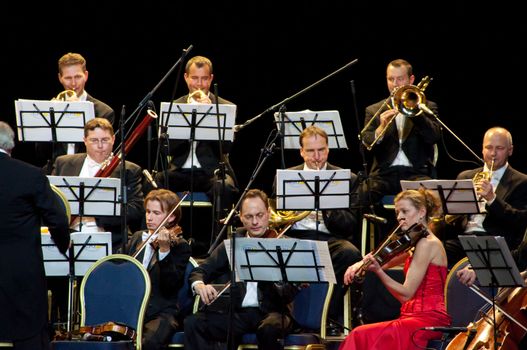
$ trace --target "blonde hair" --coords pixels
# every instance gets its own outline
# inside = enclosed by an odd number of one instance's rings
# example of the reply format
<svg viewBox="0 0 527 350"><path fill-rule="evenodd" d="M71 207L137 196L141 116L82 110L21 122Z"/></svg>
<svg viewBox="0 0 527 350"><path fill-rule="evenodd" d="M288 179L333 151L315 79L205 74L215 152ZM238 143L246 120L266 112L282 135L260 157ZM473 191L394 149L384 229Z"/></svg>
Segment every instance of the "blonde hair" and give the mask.
<svg viewBox="0 0 527 350"><path fill-rule="evenodd" d="M433 192L429 190L424 188L420 188L419 190L407 190L403 191L396 195L394 202L395 203L403 199L409 200L415 208L419 209L424 208L426 212L426 217L427 223L431 217L437 217L441 212L441 204L440 200Z"/></svg>

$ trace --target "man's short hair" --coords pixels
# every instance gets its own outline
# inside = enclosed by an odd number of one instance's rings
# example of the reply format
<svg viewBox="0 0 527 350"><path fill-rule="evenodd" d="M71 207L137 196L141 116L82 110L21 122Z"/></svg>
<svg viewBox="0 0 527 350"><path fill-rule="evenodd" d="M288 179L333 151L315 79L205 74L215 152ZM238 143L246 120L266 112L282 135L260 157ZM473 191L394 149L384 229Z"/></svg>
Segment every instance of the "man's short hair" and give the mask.
<svg viewBox="0 0 527 350"><path fill-rule="evenodd" d="M394 59L396 60L392 60L388 65L388 66L392 66L396 68L405 67L407 71L407 74L409 77L413 75L413 68L411 64L407 61L403 59Z"/></svg>
<svg viewBox="0 0 527 350"><path fill-rule="evenodd" d="M114 131L112 125L107 119L103 118L95 118L90 120L85 124L84 129L84 136L87 137L90 130L91 131L92 131L97 128L101 128L102 130L109 131L112 136L114 135Z"/></svg>
<svg viewBox="0 0 527 350"><path fill-rule="evenodd" d="M266 208L267 209L269 208L268 197L266 193L261 190L257 189L250 189L244 196L241 202L240 207L240 212L243 207L245 200L252 198L259 198L263 201Z"/></svg>
<svg viewBox="0 0 527 350"><path fill-rule="evenodd" d="M14 140L14 132L12 128L6 123L2 121L0 121L0 148L10 153L12 149L13 149L15 145Z"/></svg>
<svg viewBox="0 0 527 350"><path fill-rule="evenodd" d="M317 126L313 125L307 127L303 130L299 136L299 142L301 147L303 147L303 139L308 137L317 136L323 137L326 141L326 144L328 144L328 136L326 132L324 130Z"/></svg>
<svg viewBox="0 0 527 350"><path fill-rule="evenodd" d="M194 64L199 68L201 68L204 66L208 66L209 68L209 73L211 74L213 73L213 69L212 62L207 58L203 56L193 56L187 63L185 67L185 72L188 73L191 66Z"/></svg>
<svg viewBox="0 0 527 350"><path fill-rule="evenodd" d="M64 55L60 58L58 62L58 66L59 74L63 75L62 74L62 68L69 66L76 65L81 65L83 71L86 71L86 61L83 56L77 53L71 53L71 52Z"/></svg>

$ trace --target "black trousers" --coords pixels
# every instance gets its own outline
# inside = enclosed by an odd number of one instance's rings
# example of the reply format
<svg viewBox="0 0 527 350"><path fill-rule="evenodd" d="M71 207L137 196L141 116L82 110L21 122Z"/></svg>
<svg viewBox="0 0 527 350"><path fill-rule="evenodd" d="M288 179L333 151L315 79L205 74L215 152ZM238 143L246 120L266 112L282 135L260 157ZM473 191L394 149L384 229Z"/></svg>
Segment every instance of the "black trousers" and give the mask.
<svg viewBox="0 0 527 350"><path fill-rule="evenodd" d="M143 350L151 350L166 349L173 335L179 327L174 315L169 313L163 313L158 315L154 318L147 321L144 326L142 345Z"/></svg>
<svg viewBox="0 0 527 350"><path fill-rule="evenodd" d="M43 328L39 333L31 337L25 339L12 341L14 350L49 350L50 346L49 335L47 329Z"/></svg>
<svg viewBox="0 0 527 350"><path fill-rule="evenodd" d="M271 350L284 348L279 340L289 333L292 327L292 321L289 316L274 312L265 315L259 308L243 308L236 311L233 318L232 332L234 344L237 347L243 334L256 332L258 341L258 348ZM225 342L228 340L229 324L229 313L209 312L205 311L196 313L189 316L184 320L185 349L190 350L211 350L215 348L215 342Z"/></svg>

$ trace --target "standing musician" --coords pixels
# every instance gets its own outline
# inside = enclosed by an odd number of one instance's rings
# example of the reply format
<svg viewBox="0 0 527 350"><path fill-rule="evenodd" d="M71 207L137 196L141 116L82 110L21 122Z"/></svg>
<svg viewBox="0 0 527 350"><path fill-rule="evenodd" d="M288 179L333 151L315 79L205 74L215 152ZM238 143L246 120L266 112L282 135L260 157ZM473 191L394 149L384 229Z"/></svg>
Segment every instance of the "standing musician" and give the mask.
<svg viewBox="0 0 527 350"><path fill-rule="evenodd" d="M107 119L101 118L94 118L86 123L84 127L84 143L88 152L61 156L57 158L54 164L52 175L89 177L95 176L100 169L104 161L108 160L112 154L115 137L113 127ZM140 229L142 220L144 216L141 167L127 160L125 164L126 172L127 202L127 219L130 229L134 231ZM112 232L112 240L113 252L117 251L122 244L121 217L83 217L82 227L83 231L91 231ZM120 178L122 167L118 166L109 177ZM79 230L79 218L72 222L72 229Z"/></svg>
<svg viewBox="0 0 527 350"><path fill-rule="evenodd" d="M88 101L94 104L95 117L99 117L107 119L113 124L115 115L114 110L105 103L88 94L85 89L85 85L88 79L88 72L85 59L81 54L69 52L62 56L58 62L58 79L65 90L59 95L59 99L75 101ZM77 153L85 151L83 144L74 144L60 143L55 146L55 154L52 155L52 160L61 155ZM36 155L45 156L50 155L51 149L48 144L38 143Z"/></svg>
<svg viewBox="0 0 527 350"><path fill-rule="evenodd" d="M391 101L386 99L366 107L365 125L368 126L361 134L363 144L371 146L373 161L368 180L363 185L361 189L361 202L367 204L372 203L376 205L384 195L393 195L401 191L400 180L414 180L436 178L436 173L434 156L436 144L440 138L440 126L433 116L423 111L417 116L410 118L395 106L391 105ZM391 95L398 89L406 85L413 85L415 78L411 64L404 59L395 59L388 64L386 72L386 80L388 89ZM437 104L431 101L426 101L426 106L437 115ZM380 134L386 129L384 135ZM370 120L375 116L375 120Z"/></svg>
<svg viewBox="0 0 527 350"><path fill-rule="evenodd" d="M222 194L222 185L221 174L217 170L222 161L226 167L224 196L222 201L223 205L221 209L229 210L235 202L238 193L234 173L229 163L228 156L231 145L231 141L223 141L222 146L223 155L219 155L219 141L194 141L193 148L194 153L192 158L191 151L191 143L187 140L170 140L169 147L170 162L168 170L168 188L174 192L178 192L190 190L192 172L193 178L192 191L206 192L210 199L216 194ZM185 68L184 78L189 91L187 95L181 97L173 102L178 103L197 103L216 104L215 96L209 91L214 77L212 63L208 58L201 56L195 56L188 61ZM158 172L155 178L156 183L161 186L165 181L165 172ZM218 104L234 104L218 96ZM195 169L191 171L191 163Z"/></svg>
<svg viewBox="0 0 527 350"><path fill-rule="evenodd" d="M11 152L14 147L14 132L7 123L0 122L0 198L0 220L2 227L0 235L0 343L8 341L13 343L14 349L21 350L49 350L49 335L47 331L47 292L40 231L41 224L47 225L54 242L62 253L66 253L69 243L68 223L65 211L41 170L28 164L11 158Z"/></svg>
<svg viewBox="0 0 527 350"><path fill-rule="evenodd" d="M475 175L482 172L492 173L492 179L481 177L476 186L478 196L484 200L484 209L485 213L461 217L445 227L445 246L450 267L466 256L457 236L461 234L467 234L504 236L511 251L519 246L527 226L527 221L521 209L527 209L527 176L511 167L508 162L508 158L512 155L513 151L512 137L509 131L501 127L494 127L487 130L483 138L482 153L485 164L483 168L464 171L458 175L457 179L474 179Z"/></svg>
<svg viewBox="0 0 527 350"><path fill-rule="evenodd" d="M282 284L270 282L244 282L236 284L235 288L231 287L231 298L234 302L234 319L231 330L235 344L239 343L240 337L245 333L257 332L258 349L282 349L278 339L291 330L293 324L288 305L299 290L291 284ZM186 349L206 350L214 348L213 342L223 342L227 340L229 321L229 310L211 311L210 307L186 317L184 324L185 344ZM212 303L219 294L210 283L230 271L229 262L224 242L216 247L208 258L192 271L189 280L193 291L200 296L202 301L206 304ZM237 230L235 234L239 237L248 237L261 238L267 236L270 215L267 196L262 190L252 189L246 193L241 202L240 219L244 227Z"/></svg>
<svg viewBox="0 0 527 350"><path fill-rule="evenodd" d="M354 328L341 345L339 350L382 349L400 350L415 349L424 349L427 345L428 340L442 337L440 332L417 331L420 327L435 326L448 326L451 321L446 311L444 296L444 290L447 271L447 257L443 246L441 242L428 227L429 219L436 214L440 207L439 200L430 190L405 190L395 197L395 210L400 227L404 232L416 224L421 224L426 231L416 243L412 253L401 253L381 266L377 260L371 253L366 255L363 260L349 267L344 275L344 283L351 284L358 273L365 265L367 270L374 272L392 295L402 303L400 318L394 320L364 325ZM392 279L384 270L392 266L397 265L404 261L405 280L402 284Z"/></svg>
<svg viewBox="0 0 527 350"><path fill-rule="evenodd" d="M358 227L355 209L339 209L337 210L321 210L317 212L313 211L305 218L296 222L287 233L292 238L327 241L337 281L342 281L346 268L361 259L361 252L350 242ZM299 137L300 148L300 154L305 163L291 168L291 170L335 170L342 169L327 162L329 153L328 138L327 133L319 127L313 125L304 129ZM342 301L347 288L340 284L334 291L329 311L329 319L338 320L343 308ZM351 172L350 191L353 195L357 190L357 175ZM330 329L333 333L337 330ZM361 323L360 319L355 321Z"/></svg>
<svg viewBox="0 0 527 350"><path fill-rule="evenodd" d="M165 348L170 342L172 336L176 330L183 327L178 320L179 307L177 301L178 293L184 282L185 269L191 253L190 247L186 240L181 236L181 229L178 225L181 215L181 208L177 208L175 212L169 217L163 228L158 227L180 200L176 194L168 190L160 189L149 192L144 201L146 216L147 232L141 231L136 232L129 241L124 251L127 254L134 256L149 236L149 242L137 256L149 273L152 288L145 316L144 329L142 343L142 348L146 350L154 350Z"/></svg>

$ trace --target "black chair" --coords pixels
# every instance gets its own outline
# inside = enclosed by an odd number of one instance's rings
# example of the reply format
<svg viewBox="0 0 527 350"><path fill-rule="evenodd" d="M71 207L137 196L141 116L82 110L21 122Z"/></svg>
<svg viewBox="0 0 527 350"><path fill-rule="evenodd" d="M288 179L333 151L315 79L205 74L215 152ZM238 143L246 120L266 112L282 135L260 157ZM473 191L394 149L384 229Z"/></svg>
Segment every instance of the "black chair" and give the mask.
<svg viewBox="0 0 527 350"><path fill-rule="evenodd" d="M107 341L87 341L83 340L59 341L53 341L51 345L53 350L72 349L82 349L141 350L141 342L144 316L149 298L151 285L148 273L141 263L136 259L130 256L121 254L114 254L103 258L94 263L86 273L82 282L80 290L81 316L81 327L98 325L110 322L127 325L135 330L136 334L135 339Z"/></svg>

